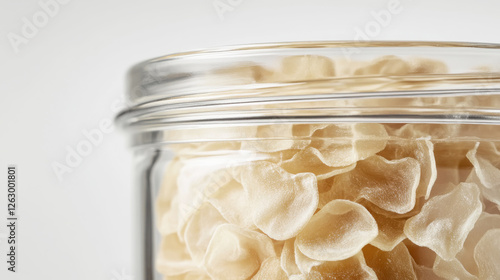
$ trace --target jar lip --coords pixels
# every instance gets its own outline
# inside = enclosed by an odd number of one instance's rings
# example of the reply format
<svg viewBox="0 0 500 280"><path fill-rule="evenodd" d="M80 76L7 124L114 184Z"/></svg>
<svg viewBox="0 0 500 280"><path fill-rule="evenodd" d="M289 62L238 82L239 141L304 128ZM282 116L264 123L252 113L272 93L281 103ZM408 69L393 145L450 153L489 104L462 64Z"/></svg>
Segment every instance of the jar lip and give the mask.
<svg viewBox="0 0 500 280"><path fill-rule="evenodd" d="M367 99L422 98L430 96L448 98L456 98L460 96L489 96L500 94L500 44L488 43L419 41L318 41L314 42L298 42L270 43L230 46L170 54L145 61L133 66L129 72L129 88L128 97L131 107L121 112L117 117L118 124L140 131L162 130L168 127L180 126L190 123L197 125L217 121L247 121L255 116L269 118L278 116L295 119L308 116L308 110L317 111L322 99L336 104L345 99ZM404 58L418 57L445 61L451 72L409 73L402 75L389 75L385 74L353 76L330 76L321 78L271 81L259 81L259 75L267 75L269 71L275 71L283 59L291 56L326 57L350 62L369 61L378 57L394 56ZM462 108L465 115L481 112L487 120L497 119L497 103L487 107ZM464 115L457 117L458 112L452 107L441 110L435 109L436 119L451 118L471 121L477 117L469 118ZM297 104L316 103L314 108L294 106L294 113L285 113L290 102ZM399 87L388 89L384 85L409 83L425 85L412 88ZM350 109L335 116L351 117L364 115L354 113ZM380 105L366 110L365 114L376 109L381 112L379 116L388 116L382 113L385 105ZM395 117L406 115L403 107ZM372 85L368 90L359 85ZM212 118L214 113L221 116ZM240 118L237 114L247 114ZM421 120L429 120L428 115Z"/></svg>
<svg viewBox="0 0 500 280"><path fill-rule="evenodd" d="M200 49L190 51L173 53L147 60L135 65L140 67L146 63L150 63L167 60L189 58L200 58L214 54L221 53L225 53L237 51L247 51L266 50L311 48L317 49L351 47L360 47L364 48L373 47L427 47L450 48L471 48L500 49L500 43L467 42L457 41L347 41L299 41L246 44L233 45Z"/></svg>

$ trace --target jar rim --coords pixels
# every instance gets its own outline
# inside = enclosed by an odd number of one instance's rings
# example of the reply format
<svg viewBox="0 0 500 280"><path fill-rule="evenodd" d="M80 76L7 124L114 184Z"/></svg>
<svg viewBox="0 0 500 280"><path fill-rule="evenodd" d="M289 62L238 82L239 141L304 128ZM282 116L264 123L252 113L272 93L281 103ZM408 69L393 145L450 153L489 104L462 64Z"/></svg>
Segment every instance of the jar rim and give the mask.
<svg viewBox="0 0 500 280"><path fill-rule="evenodd" d="M405 121L422 122L433 122L500 123L500 110L497 103L487 107L456 108L452 106L445 108L389 108L380 105L370 108L333 108L329 104L328 108L308 107L312 103L320 104L326 101L341 104L341 100L352 99L383 99L440 97L453 99L469 96L498 96L500 92L500 44L462 42L404 41L317 41L255 44L223 47L171 54L142 62L132 67L129 73L129 86L128 97L131 107L121 112L117 117L117 123L135 131L159 131L189 125L271 123L276 119L298 122L311 121L401 122ZM255 75L251 67L261 67L273 69L285 56L324 56L352 61L365 60L390 55L401 57L422 57L442 60L449 64L451 73L391 75L373 75L357 77L332 77L308 80L296 80L273 82L256 82L248 77L234 77L234 72L223 70L245 67L249 69L248 75ZM338 85L347 84L373 83L377 85L410 81L426 82L429 86L406 89L401 87L391 90L379 86L376 90L364 90L356 87L342 91ZM303 105L289 108L290 103Z"/></svg>

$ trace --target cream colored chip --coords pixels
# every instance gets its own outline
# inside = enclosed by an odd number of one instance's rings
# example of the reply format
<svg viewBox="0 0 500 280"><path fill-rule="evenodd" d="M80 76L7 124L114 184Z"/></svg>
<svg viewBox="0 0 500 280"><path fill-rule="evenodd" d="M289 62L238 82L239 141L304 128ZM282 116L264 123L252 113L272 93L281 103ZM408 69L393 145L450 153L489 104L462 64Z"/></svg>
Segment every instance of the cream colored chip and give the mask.
<svg viewBox="0 0 500 280"><path fill-rule="evenodd" d="M491 229L500 229L500 215L496 215L490 214L483 212L477 221L473 229L472 229L464 243L464 248L458 253L457 258L462 264L467 271L474 275L478 275L477 265L474 259L474 250L479 240L483 237L485 233Z"/></svg>
<svg viewBox="0 0 500 280"><path fill-rule="evenodd" d="M500 169L491 162L488 158L492 158L492 160L499 161L500 157L500 153L498 151L490 149L487 145L482 145L478 142L474 147L474 148L467 153L467 157L474 166L474 173L470 176L468 180L474 182L478 180L483 194L487 199L500 205ZM481 151L477 151L480 147L484 146L488 147Z"/></svg>
<svg viewBox="0 0 500 280"><path fill-rule="evenodd" d="M419 139L417 140L396 140L389 142L384 150L378 154L390 160L394 160L409 157L416 159L420 165L420 182L417 191L417 197L425 196L425 200L429 198L431 191L437 177L437 173L436 162L434 156L434 145L429 139Z"/></svg>
<svg viewBox="0 0 500 280"><path fill-rule="evenodd" d="M312 136L314 132L327 126L326 124L288 124L284 123L282 124L262 125L257 127L256 131L255 140L244 141L241 146L241 150L248 151L254 151L270 153L282 152L286 152L292 149L302 149L309 145L311 141L310 137Z"/></svg>
<svg viewBox="0 0 500 280"><path fill-rule="evenodd" d="M487 231L495 228L500 229L500 215L494 215L483 212L477 221L474 227L470 232L465 240L463 248L457 255L456 259L446 261L438 257L436 259L434 266L435 273L446 279L477 279L478 269L474 256L474 250L477 244Z"/></svg>
<svg viewBox="0 0 500 280"><path fill-rule="evenodd" d="M385 215L373 211L370 212L376 221L378 226L378 234L376 238L369 243L383 251L391 251L402 241L406 238L404 231L404 227L406 220L405 218L389 217Z"/></svg>
<svg viewBox="0 0 500 280"><path fill-rule="evenodd" d="M282 167L287 171L294 174L307 172L315 174L318 180L323 180L336 175L347 172L351 170L355 167L355 163L348 166L342 167L331 167L325 164L322 160L322 155L316 148L308 147L294 155L291 159L287 160L282 163Z"/></svg>
<svg viewBox="0 0 500 280"><path fill-rule="evenodd" d="M422 247L415 244L408 239L405 239L403 242L407 248L414 261L416 265L432 269L433 266L437 255L434 251L426 247Z"/></svg>
<svg viewBox="0 0 500 280"><path fill-rule="evenodd" d="M491 229L485 234L477 244L474 253L474 257L478 266L478 275L479 279L500 279L500 267L499 263L500 257L500 229Z"/></svg>
<svg viewBox="0 0 500 280"><path fill-rule="evenodd" d="M179 212L179 229L183 227L185 222L189 220L190 216L199 210L200 206L210 197L222 187L229 183L233 178L231 171L230 173L229 165L238 160L237 155L230 155L194 158L183 160L183 165L177 178Z"/></svg>
<svg viewBox="0 0 500 280"><path fill-rule="evenodd" d="M186 223L185 229L182 230L185 244L188 251L192 259L198 264L200 264L207 249L210 241L214 233L218 226L228 223L222 216L216 208L206 201L190 218Z"/></svg>
<svg viewBox="0 0 500 280"><path fill-rule="evenodd" d="M318 124L294 124L293 127L292 131L294 136L299 137L309 137L313 135L315 131L326 128L329 125L320 123Z"/></svg>
<svg viewBox="0 0 500 280"><path fill-rule="evenodd" d="M252 277L252 280L288 280L288 278L285 272L281 269L280 264L280 259L277 257L270 257L263 262L257 274Z"/></svg>
<svg viewBox="0 0 500 280"><path fill-rule="evenodd" d="M417 277L417 279L426 280L447 280L435 274L434 270L425 266L418 265L414 262L413 261L414 270Z"/></svg>
<svg viewBox="0 0 500 280"><path fill-rule="evenodd" d="M362 249L367 265L373 269L377 275L378 279L412 279L416 280L417 278L413 268L412 258L404 243L400 243L390 251L382 251L374 247L369 245Z"/></svg>
<svg viewBox="0 0 500 280"><path fill-rule="evenodd" d="M325 262L319 260L313 259L309 257L302 253L298 247L298 245L297 241L295 241L294 246L294 250L295 262L297 266L302 274L308 274L311 272L312 268L320 265Z"/></svg>
<svg viewBox="0 0 500 280"><path fill-rule="evenodd" d="M233 225L227 224L218 227L213 236L208 247L204 260L204 265L208 273L213 279L228 280L248 279L255 275L265 260L276 256L272 242L268 237L258 232L245 230Z"/></svg>
<svg viewBox="0 0 500 280"><path fill-rule="evenodd" d="M390 161L380 156L375 155L365 160L358 162L356 168L350 172L336 176L330 193L337 193L334 197L339 195L339 190L349 199L354 196L357 199L364 198L382 209L400 214L406 213L410 211L414 208L416 201L416 190L419 185L420 175L420 166L418 161L412 158L406 158Z"/></svg>
<svg viewBox="0 0 500 280"><path fill-rule="evenodd" d="M242 185L235 180L232 180L218 190L209 198L209 202L217 209L226 220L232 224L234 224L246 229L257 229L253 222L252 216L250 214L253 206L249 202Z"/></svg>
<svg viewBox="0 0 500 280"><path fill-rule="evenodd" d="M340 261L330 262L326 262L320 265L313 268L311 272L303 279L316 279L327 280L332 279L367 280L374 280L378 279L374 270L367 265L364 258L362 253L360 252L355 255L347 259Z"/></svg>
<svg viewBox="0 0 500 280"><path fill-rule="evenodd" d="M385 148L388 136L384 126L379 124L365 124L358 123L354 124L340 124L330 125L323 129L319 129L313 133L313 139L310 146L314 148L319 152L317 156L328 166L333 167L345 167L357 162L357 161L365 159L377 153Z"/></svg>
<svg viewBox="0 0 500 280"><path fill-rule="evenodd" d="M367 209L357 203L345 200L334 200L327 204L317 213L313 217L307 225L298 235L296 241L298 249L306 256L314 260L327 261L334 261L343 260L353 256L377 236L378 230L376 222Z"/></svg>
<svg viewBox="0 0 500 280"><path fill-rule="evenodd" d="M437 256L434 265L434 270L435 274L445 279L452 280L458 279L463 280L477 280L478 278L467 271L459 260L455 259L449 260L451 261L446 261Z"/></svg>
<svg viewBox="0 0 500 280"><path fill-rule="evenodd" d="M181 242L176 233L175 233L162 237L159 253L156 259L155 265L157 270L164 275L168 276L172 276L184 274L191 271L196 270L196 264L192 260L186 248L185 244Z"/></svg>
<svg viewBox="0 0 500 280"><path fill-rule="evenodd" d="M465 181L469 183L473 183L478 185L480 188L482 195L485 199L483 202L484 205L493 203L493 204L500 205L500 189L498 188L489 188L484 185L483 182L486 178L480 179L480 178L477 174L475 169L469 173L469 175ZM489 208L491 209L491 205Z"/></svg>
<svg viewBox="0 0 500 280"><path fill-rule="evenodd" d="M298 267L296 263L295 254L295 238L287 240L286 240L281 253L280 260L281 267L285 273L289 276L302 274Z"/></svg>
<svg viewBox="0 0 500 280"><path fill-rule="evenodd" d="M482 211L482 205L480 199L480 194L477 185L468 183L462 183L457 186L449 193L431 198L423 207L420 213L413 217L408 219L405 225L404 231L407 237L414 243L420 246L424 246L433 249L443 260L452 260L462 248L467 236L472 229Z"/></svg>
<svg viewBox="0 0 500 280"><path fill-rule="evenodd" d="M312 216L317 208L318 204L318 193L316 177L311 173L304 173L293 175L287 172L282 168L275 164L263 161L252 163L241 171L241 179L242 185L248 197L248 201L252 208L251 215L256 226L273 239L280 240L285 240L294 237L306 224Z"/></svg>

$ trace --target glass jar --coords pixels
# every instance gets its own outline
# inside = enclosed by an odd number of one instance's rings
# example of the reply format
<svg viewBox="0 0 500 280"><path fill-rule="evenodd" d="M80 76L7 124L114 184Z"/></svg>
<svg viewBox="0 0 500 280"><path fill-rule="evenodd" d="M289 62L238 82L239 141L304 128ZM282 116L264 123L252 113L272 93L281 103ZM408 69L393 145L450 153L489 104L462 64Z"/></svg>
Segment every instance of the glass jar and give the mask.
<svg viewBox="0 0 500 280"><path fill-rule="evenodd" d="M440 42L308 42L242 46L170 55L141 63L131 70L129 98L134 106L118 115L118 122L130 132L137 163L137 275L149 279L500 279L500 128L500 45Z"/></svg>

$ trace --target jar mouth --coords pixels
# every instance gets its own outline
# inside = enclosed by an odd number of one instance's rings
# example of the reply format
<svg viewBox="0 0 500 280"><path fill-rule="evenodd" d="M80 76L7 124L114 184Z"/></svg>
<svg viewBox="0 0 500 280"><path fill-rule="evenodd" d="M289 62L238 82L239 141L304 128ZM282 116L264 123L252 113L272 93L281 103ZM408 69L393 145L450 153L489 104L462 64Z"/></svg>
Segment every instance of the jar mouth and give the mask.
<svg viewBox="0 0 500 280"><path fill-rule="evenodd" d="M187 127L264 124L274 123L277 119L283 122L403 122L500 124L500 44L452 42L423 42L385 41L371 42L327 41L323 42L297 42L262 44L228 47L173 54L142 62L133 67L129 73L129 86L128 99L133 106L117 115L117 122L135 133L160 131ZM381 57L390 62L380 62Z"/></svg>

